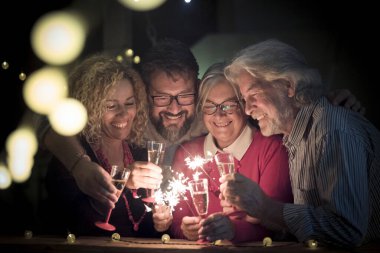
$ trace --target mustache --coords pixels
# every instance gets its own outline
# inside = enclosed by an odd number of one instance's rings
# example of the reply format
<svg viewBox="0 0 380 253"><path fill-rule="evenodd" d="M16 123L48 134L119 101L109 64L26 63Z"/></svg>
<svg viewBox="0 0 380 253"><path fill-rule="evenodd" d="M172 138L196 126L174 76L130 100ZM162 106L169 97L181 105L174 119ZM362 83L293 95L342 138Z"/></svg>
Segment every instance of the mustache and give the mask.
<svg viewBox="0 0 380 253"><path fill-rule="evenodd" d="M179 113L175 114L169 112L163 111L165 112L161 112L160 115L161 116L165 115L170 117L174 117L183 115L187 113L186 111L180 111Z"/></svg>

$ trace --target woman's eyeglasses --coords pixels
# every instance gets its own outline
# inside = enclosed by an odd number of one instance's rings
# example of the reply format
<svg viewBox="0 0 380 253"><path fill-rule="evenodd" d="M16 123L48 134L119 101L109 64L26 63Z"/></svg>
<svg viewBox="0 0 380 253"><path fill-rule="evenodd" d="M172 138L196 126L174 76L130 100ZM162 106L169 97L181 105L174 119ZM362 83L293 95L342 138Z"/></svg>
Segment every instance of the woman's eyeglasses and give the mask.
<svg viewBox="0 0 380 253"><path fill-rule="evenodd" d="M209 101L205 103L203 107L202 108L202 112L208 115L213 115L218 109L219 108L221 112L228 113L226 114L231 114L236 111L240 108L239 102L234 100L230 101L226 101L220 104L217 104Z"/></svg>

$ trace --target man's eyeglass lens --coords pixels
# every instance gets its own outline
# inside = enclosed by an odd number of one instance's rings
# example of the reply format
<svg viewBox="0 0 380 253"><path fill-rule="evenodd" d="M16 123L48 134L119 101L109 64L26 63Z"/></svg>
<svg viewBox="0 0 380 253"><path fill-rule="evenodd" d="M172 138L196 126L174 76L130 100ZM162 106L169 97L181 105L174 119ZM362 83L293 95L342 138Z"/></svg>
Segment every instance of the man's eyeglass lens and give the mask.
<svg viewBox="0 0 380 253"><path fill-rule="evenodd" d="M165 96L151 96L152 99L155 106L161 107L168 106L172 103L174 99L175 99L178 104L183 106L186 105L190 105L194 103L194 100L195 94L178 94L180 95L172 96L169 95Z"/></svg>

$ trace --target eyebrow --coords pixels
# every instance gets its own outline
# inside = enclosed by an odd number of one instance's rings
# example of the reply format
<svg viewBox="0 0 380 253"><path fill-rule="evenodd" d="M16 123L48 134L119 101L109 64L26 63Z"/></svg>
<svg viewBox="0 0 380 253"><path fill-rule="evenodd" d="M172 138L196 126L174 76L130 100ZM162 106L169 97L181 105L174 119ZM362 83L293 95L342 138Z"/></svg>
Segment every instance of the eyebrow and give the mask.
<svg viewBox="0 0 380 253"><path fill-rule="evenodd" d="M196 92L192 89L187 89L189 90L185 90L181 91L177 94L175 95L186 94L195 94ZM165 96L173 96L173 95L166 93L160 92L152 88L151 90L156 92L158 94L156 95Z"/></svg>
<svg viewBox="0 0 380 253"><path fill-rule="evenodd" d="M130 100L135 99L135 96L133 95L129 97L124 100L126 101ZM119 101L116 99L107 99L106 102Z"/></svg>
<svg viewBox="0 0 380 253"><path fill-rule="evenodd" d="M238 101L240 100L235 96L231 96L233 97L228 98L221 103L220 104L224 104L222 103L229 101L235 101L233 102ZM207 100L204 102L208 103L207 102L215 104L219 104L217 103L209 99L205 99Z"/></svg>

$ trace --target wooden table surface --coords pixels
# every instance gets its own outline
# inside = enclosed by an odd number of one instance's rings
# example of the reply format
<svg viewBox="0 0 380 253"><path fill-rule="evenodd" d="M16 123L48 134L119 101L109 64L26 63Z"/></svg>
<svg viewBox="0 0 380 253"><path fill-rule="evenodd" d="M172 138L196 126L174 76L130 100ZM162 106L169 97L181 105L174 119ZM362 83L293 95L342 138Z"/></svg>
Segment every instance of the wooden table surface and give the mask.
<svg viewBox="0 0 380 253"><path fill-rule="evenodd" d="M317 253L330 252L359 252L357 253L371 252L376 253L380 251L380 243L373 243L357 248L348 250L346 249L336 249L319 247L315 249L309 248L305 244L293 242L273 242L271 246L267 247L263 246L262 242L249 243L238 245L232 245L224 242L220 245L214 245L210 243L206 244L199 244L195 242L191 242L186 240L170 239L169 243L162 243L160 239L140 238L126 238L122 237L118 242L106 237L84 237L76 238L75 243L69 243L66 238L43 236L35 236L30 239L24 237L6 236L0 236L0 252L4 253L19 252L61 252L79 253L86 252L106 252L110 253L121 252L127 253L138 252L152 252L156 253L167 252L250 252L258 253L263 252L269 253L270 252L282 253L293 252Z"/></svg>

